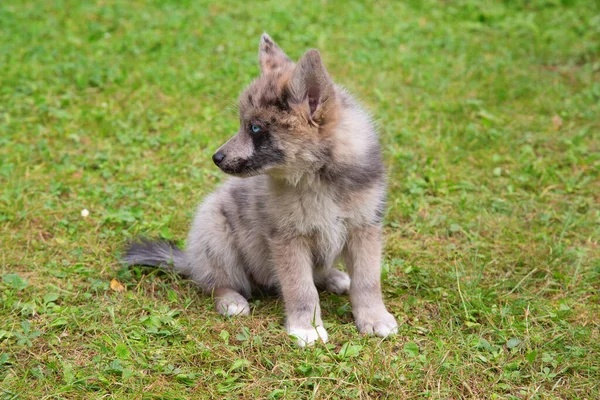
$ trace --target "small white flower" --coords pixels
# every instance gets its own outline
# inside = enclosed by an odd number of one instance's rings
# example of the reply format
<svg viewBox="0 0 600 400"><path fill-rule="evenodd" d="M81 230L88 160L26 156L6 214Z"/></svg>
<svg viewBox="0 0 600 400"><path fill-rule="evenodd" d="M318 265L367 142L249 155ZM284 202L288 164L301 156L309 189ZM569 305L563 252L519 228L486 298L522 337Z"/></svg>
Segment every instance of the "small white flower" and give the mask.
<svg viewBox="0 0 600 400"><path fill-rule="evenodd" d="M87 209L83 209L81 212L81 216L85 218L85 217L89 216L89 211Z"/></svg>

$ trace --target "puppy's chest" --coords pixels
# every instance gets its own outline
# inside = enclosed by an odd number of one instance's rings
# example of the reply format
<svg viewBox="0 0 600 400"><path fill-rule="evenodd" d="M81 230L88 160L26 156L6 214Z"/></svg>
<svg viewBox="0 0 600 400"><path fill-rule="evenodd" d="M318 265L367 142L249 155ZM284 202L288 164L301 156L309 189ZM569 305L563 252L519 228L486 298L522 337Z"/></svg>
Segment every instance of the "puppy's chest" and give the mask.
<svg viewBox="0 0 600 400"><path fill-rule="evenodd" d="M278 227L290 233L310 237L317 247L341 247L345 239L348 222L348 214L334 198L326 192L291 192L275 198L276 204L273 204L275 221Z"/></svg>

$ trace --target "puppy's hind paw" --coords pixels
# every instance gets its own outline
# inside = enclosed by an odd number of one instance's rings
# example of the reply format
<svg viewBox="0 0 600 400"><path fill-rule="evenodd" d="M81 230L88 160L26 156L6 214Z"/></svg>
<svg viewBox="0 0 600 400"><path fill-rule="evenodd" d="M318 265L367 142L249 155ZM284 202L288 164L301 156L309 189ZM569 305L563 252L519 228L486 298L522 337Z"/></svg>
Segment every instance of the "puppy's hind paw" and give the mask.
<svg viewBox="0 0 600 400"><path fill-rule="evenodd" d="M248 303L243 304L236 302L230 302L224 301L217 304L217 309L219 313L225 316L244 316L249 315L250 311Z"/></svg>
<svg viewBox="0 0 600 400"><path fill-rule="evenodd" d="M329 292L334 293L340 295L347 293L349 290L351 282L350 278L347 273L335 269L331 271L331 272L325 282L325 289Z"/></svg>
<svg viewBox="0 0 600 400"><path fill-rule="evenodd" d="M230 289L217 289L215 292L215 304L217 311L222 315L227 316L250 315L250 308L246 299L238 293Z"/></svg>

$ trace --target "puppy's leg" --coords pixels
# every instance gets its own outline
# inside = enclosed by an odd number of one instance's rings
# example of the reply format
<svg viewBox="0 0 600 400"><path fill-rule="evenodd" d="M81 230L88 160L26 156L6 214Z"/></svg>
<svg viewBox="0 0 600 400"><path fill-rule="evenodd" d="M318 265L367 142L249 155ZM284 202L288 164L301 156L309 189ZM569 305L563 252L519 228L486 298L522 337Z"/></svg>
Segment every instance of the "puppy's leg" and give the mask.
<svg viewBox="0 0 600 400"><path fill-rule="evenodd" d="M377 226L371 226L362 228L357 228L350 232L347 244L343 254L344 261L349 272L351 280L350 291L350 300L356 325L360 333L374 334L383 337L397 332L398 326L394 317L387 311L382 299L380 276L381 248L381 228Z"/></svg>
<svg viewBox="0 0 600 400"><path fill-rule="evenodd" d="M218 288L213 291L217 311L224 316L249 315L250 309L248 302L241 294L232 289L226 288Z"/></svg>
<svg viewBox="0 0 600 400"><path fill-rule="evenodd" d="M300 237L291 239L277 239L270 242L277 275L280 284L286 311L286 329L288 334L296 337L296 343L302 347L312 344L320 338L323 342L327 342L328 336L322 321L318 293L313 280L313 268L310 247L305 238Z"/></svg>

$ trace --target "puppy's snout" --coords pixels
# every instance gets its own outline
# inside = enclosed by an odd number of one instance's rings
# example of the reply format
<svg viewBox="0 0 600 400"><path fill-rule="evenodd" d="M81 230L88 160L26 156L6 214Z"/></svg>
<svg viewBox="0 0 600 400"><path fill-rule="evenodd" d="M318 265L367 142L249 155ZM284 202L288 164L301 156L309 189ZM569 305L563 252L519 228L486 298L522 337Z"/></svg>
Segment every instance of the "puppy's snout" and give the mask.
<svg viewBox="0 0 600 400"><path fill-rule="evenodd" d="M224 154L221 152L216 152L212 157L214 163L218 166L225 158L225 154Z"/></svg>

